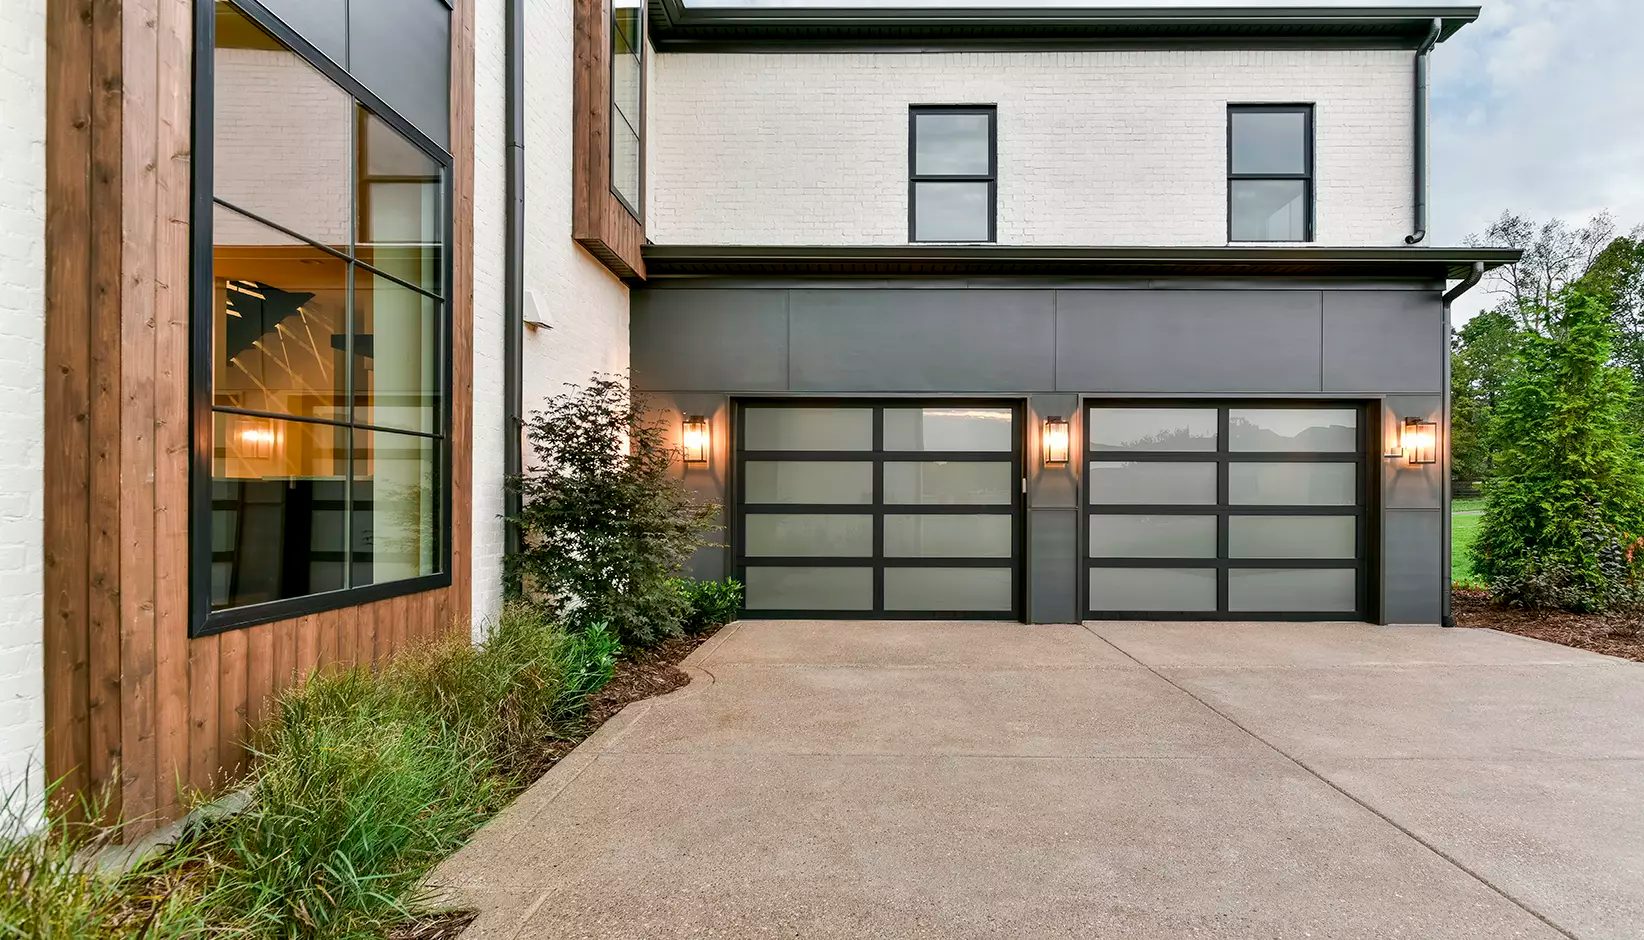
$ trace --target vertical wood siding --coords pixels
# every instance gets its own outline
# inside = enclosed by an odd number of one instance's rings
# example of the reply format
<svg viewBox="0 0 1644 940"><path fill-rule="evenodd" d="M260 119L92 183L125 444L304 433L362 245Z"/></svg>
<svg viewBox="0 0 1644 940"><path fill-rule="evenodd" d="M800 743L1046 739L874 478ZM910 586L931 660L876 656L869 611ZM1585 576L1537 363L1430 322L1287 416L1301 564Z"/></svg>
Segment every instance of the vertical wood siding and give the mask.
<svg viewBox="0 0 1644 940"><path fill-rule="evenodd" d="M646 239L643 223L633 217L611 191L611 0L574 0L574 50L572 139L573 237L619 277L644 279L645 271L641 251Z"/></svg>
<svg viewBox="0 0 1644 940"><path fill-rule="evenodd" d="M56 0L48 7L46 621L47 771L64 782L66 796L108 794L112 810L142 828L179 815L183 789L218 789L246 768L246 739L279 693L322 665L377 664L405 645L467 629L469 613L472 350L472 0L458 0L453 16L454 270L452 297L452 585L447 588L194 639L188 638L189 380L189 233L191 142L192 3L188 0Z"/></svg>

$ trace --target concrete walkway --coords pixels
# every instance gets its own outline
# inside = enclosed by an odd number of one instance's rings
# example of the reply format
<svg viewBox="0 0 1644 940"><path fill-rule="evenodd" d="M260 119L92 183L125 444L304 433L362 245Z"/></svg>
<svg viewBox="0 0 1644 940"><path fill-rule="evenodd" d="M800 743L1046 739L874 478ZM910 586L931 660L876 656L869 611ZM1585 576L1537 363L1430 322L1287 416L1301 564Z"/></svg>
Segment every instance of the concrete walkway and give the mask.
<svg viewBox="0 0 1644 940"><path fill-rule="evenodd" d="M895 937L1185 937L1636 938L1644 932L1644 667L1495 632L1312 624L1091 624L1086 627L961 623L745 622L724 631L687 661L694 683L665 698L630 706L567 758L435 874L436 886L483 912L468 937Z"/></svg>

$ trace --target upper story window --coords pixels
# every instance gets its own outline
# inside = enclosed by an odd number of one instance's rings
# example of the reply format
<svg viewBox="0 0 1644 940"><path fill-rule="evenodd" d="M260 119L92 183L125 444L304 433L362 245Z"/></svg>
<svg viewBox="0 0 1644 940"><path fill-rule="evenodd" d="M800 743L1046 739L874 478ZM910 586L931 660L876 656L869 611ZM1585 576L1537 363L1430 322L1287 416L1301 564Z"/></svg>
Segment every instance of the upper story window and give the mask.
<svg viewBox="0 0 1644 940"><path fill-rule="evenodd" d="M641 218L643 190L644 66L644 0L613 0L611 32L611 190L637 220Z"/></svg>
<svg viewBox="0 0 1644 940"><path fill-rule="evenodd" d="M1314 211L1313 154L1313 107L1309 105L1238 105L1229 107L1229 241L1271 242L1313 240Z"/></svg>
<svg viewBox="0 0 1644 940"><path fill-rule="evenodd" d="M195 211L192 304L194 452L191 575L194 632L220 630L437 586L449 579L449 328L450 155L411 120L376 96L341 61L372 62L373 53L329 50L251 0L218 0L203 7L197 26ZM409 30L407 46L449 42L449 8L440 0L411 0L386 9L376 0L350 0L349 7L405 15L374 27ZM446 101L416 104L419 120L446 121ZM440 55L426 65L438 75L423 88L448 88L447 60ZM351 21L336 43L361 41L373 31ZM395 95L415 97L413 82L396 86ZM424 2L438 15L419 18Z"/></svg>
<svg viewBox="0 0 1644 940"><path fill-rule="evenodd" d="M997 109L992 106L914 106L910 113L910 242L993 242L996 238L997 169Z"/></svg>

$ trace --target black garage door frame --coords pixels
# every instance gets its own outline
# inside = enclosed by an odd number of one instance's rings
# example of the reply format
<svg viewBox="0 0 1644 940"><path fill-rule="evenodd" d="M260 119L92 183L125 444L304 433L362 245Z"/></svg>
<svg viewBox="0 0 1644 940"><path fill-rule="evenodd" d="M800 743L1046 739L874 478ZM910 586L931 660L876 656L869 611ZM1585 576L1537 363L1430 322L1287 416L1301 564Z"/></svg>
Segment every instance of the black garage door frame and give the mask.
<svg viewBox="0 0 1644 940"><path fill-rule="evenodd" d="M1086 435L1081 459L1079 549L1081 559L1079 592L1084 617L1089 620L1168 621L1373 621L1380 607L1372 593L1378 577L1379 505L1381 410L1363 399L1110 398L1085 396L1080 403ZM1239 452L1229 449L1230 410L1247 409L1354 409L1358 429L1355 452ZM1091 558L1090 553L1090 518L1098 514L1216 516L1216 558ZM1233 559L1229 557L1229 517L1248 516L1355 516L1355 559ZM1351 506L1283 506L1232 504L1229 497L1229 466L1242 462L1267 463L1350 462L1356 465L1355 503ZM1089 439L1093 410L1104 408L1216 409L1217 445L1216 451L1166 452L1093 451ZM1352 611L1284 611L1228 610L1229 570L1236 569L1355 569L1355 603ZM1216 611L1134 610L1096 610L1090 596L1090 571L1097 568L1144 568L1213 569L1217 572ZM1107 461L1216 463L1216 503L1212 505L1151 504L1095 504L1091 492L1092 463Z"/></svg>
<svg viewBox="0 0 1644 940"><path fill-rule="evenodd" d="M872 609L833 611L809 609L743 609L744 617L782 619L987 620L1022 621L1026 607L1025 592L1025 399L974 397L733 397L732 402L732 463L728 491L731 495L729 545L735 577L746 585L748 566L873 567ZM884 491L884 465L893 462L999 462L1004 451L891 451L884 449L884 414L887 409L916 407L1010 409L1012 425L1010 501L1008 505L938 504L887 504ZM986 515L1007 513L1012 517L1010 558L898 558L885 556L884 522L888 514L931 515ZM872 451L753 451L745 448L744 427L747 410L759 408L873 408ZM746 499L746 463L751 460L838 462L873 462L872 504L749 504ZM746 519L751 514L863 515L872 512L872 557L747 556ZM1011 610L886 610L884 572L894 568L1010 568Z"/></svg>

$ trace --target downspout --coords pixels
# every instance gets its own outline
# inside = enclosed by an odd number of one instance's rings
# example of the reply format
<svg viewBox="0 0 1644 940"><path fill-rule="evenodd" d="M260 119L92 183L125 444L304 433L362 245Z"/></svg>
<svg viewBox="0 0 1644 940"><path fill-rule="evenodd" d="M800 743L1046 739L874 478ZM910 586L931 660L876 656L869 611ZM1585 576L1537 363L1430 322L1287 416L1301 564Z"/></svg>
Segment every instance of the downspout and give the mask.
<svg viewBox="0 0 1644 940"><path fill-rule="evenodd" d="M1451 586L1453 582L1452 557L1452 465L1451 431L1453 427L1451 384L1451 355L1449 347L1452 334L1452 303L1481 282L1485 271L1484 262L1474 262L1466 278L1454 288L1444 294L1442 303L1445 344L1442 393L1442 406L1444 418L1444 444L1445 454L1441 484L1441 514L1443 536L1441 547L1444 578L1442 595L1441 622L1442 627L1454 627Z"/></svg>
<svg viewBox="0 0 1644 940"><path fill-rule="evenodd" d="M505 88L506 134L504 317L504 470L506 481L504 503L506 556L511 557L519 550L519 531L514 521L520 510L520 497L512 482L522 473L523 394L522 390L524 313L523 258L525 222L524 73L524 0L506 0L505 23Z"/></svg>
<svg viewBox="0 0 1644 940"><path fill-rule="evenodd" d="M1428 147L1427 131L1428 117L1429 54L1436 45L1443 29L1443 19L1434 18L1427 35L1416 52L1414 70L1414 163L1415 231L1404 239L1407 245L1417 245L1426 239L1428 224L1428 185L1427 181Z"/></svg>

